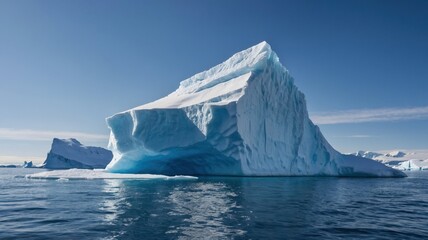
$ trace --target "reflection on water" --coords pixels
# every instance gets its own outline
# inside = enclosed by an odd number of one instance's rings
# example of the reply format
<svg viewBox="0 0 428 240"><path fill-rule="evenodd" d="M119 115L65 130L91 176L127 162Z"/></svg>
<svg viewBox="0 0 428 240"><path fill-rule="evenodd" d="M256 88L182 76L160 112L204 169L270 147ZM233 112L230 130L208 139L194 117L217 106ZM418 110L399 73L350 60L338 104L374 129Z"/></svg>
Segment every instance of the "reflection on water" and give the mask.
<svg viewBox="0 0 428 240"><path fill-rule="evenodd" d="M15 173L26 171L38 171L25 169L4 171L0 170L0 239L56 239L60 237L65 239L262 239L424 239L428 234L428 172L412 173L409 178L399 179L298 178L202 178L190 181L162 180L148 181L115 179L117 180L78 180L72 181L32 180L13 177Z"/></svg>
<svg viewBox="0 0 428 240"><path fill-rule="evenodd" d="M166 238L171 239L246 239L250 238L257 239L263 238L270 239L280 238L293 239L334 239L344 237L374 239L384 236L395 238L417 239L427 234L423 223L428 223L428 188L422 182L427 183L428 175L424 175L424 179L382 179L305 178L202 178L196 181L121 181L118 193L115 184L107 185L114 188L118 201L113 205L120 206L113 222L114 227L109 231L110 237L132 239L142 237L152 239ZM419 202L412 207L406 206L402 202L411 202L415 199ZM406 191L412 195L402 193L403 186L412 185ZM420 183L415 185L415 180Z"/></svg>
<svg viewBox="0 0 428 240"><path fill-rule="evenodd" d="M146 181L124 180L104 180L103 192L107 197L100 201L99 210L104 212L103 220L112 227L109 231L111 238L134 238L136 233L140 236L155 238L168 236L173 239L182 238L200 239L208 236L222 239L243 235L246 231L242 229L249 217L244 216L239 217L235 214L241 207L237 202L238 195L229 188L226 184L217 182L177 181Z"/></svg>
<svg viewBox="0 0 428 240"><path fill-rule="evenodd" d="M102 191L108 195L110 195L113 197L104 198L101 202L99 208L99 210L105 213L103 216L104 221L108 224L113 224L114 221L117 220L118 215L123 213L123 209L119 206L123 205L124 198L121 195L121 181L119 180L114 180L106 179L108 180L104 180L104 184L102 186Z"/></svg>
<svg viewBox="0 0 428 240"><path fill-rule="evenodd" d="M168 200L173 206L168 213L168 215L179 216L183 217L182 222L171 225L170 230L165 233L172 234L195 239L202 239L208 236L215 238L224 238L234 236L242 235L246 232L239 228L242 223L230 226L226 223L232 223L235 217L233 212L242 206L237 205L236 200L237 194L232 191L223 183L196 183L189 186L179 187L175 187L168 198Z"/></svg>

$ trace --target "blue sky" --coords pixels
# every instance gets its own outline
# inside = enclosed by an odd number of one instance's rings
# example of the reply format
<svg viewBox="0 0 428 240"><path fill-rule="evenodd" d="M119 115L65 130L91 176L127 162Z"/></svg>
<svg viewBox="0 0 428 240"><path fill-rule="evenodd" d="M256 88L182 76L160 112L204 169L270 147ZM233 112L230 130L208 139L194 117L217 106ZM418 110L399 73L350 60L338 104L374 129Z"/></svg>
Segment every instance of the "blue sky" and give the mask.
<svg viewBox="0 0 428 240"><path fill-rule="evenodd" d="M393 149L417 149L428 148L428 1L380 1L370 0L348 1L107 1L41 1L1 0L0 5L0 162L21 160L23 156L41 160L49 150L51 136L75 136L85 144L107 146L108 131L104 119L113 114L157 99L176 89L181 80L221 62L236 52L267 40L294 77L296 85L305 93L310 114L333 146L341 151Z"/></svg>

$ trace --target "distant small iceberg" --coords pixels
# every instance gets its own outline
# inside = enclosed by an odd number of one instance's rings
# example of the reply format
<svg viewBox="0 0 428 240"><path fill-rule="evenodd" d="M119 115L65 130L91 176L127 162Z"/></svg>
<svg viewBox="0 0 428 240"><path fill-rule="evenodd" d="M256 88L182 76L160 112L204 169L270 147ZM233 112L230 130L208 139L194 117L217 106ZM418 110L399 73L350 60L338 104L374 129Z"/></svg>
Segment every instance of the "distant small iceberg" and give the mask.
<svg viewBox="0 0 428 240"><path fill-rule="evenodd" d="M0 168L15 168L19 167L16 165L11 164L7 165L0 165Z"/></svg>
<svg viewBox="0 0 428 240"><path fill-rule="evenodd" d="M372 159L395 169L402 171L419 171L428 170L428 150L418 149L420 150L400 150L372 152L370 151L358 151L352 154L353 155Z"/></svg>
<svg viewBox="0 0 428 240"><path fill-rule="evenodd" d="M70 169L74 168L83 169L104 169L107 165L111 161L113 156L111 151L100 147L86 146L82 144L77 140L73 138L67 139L62 139L54 138L52 144L51 150L48 154L46 159L42 165L43 168L50 169Z"/></svg>
<svg viewBox="0 0 428 240"><path fill-rule="evenodd" d="M33 167L33 162L31 161L28 162L26 161L25 160L22 166L24 168L33 168L34 166Z"/></svg>

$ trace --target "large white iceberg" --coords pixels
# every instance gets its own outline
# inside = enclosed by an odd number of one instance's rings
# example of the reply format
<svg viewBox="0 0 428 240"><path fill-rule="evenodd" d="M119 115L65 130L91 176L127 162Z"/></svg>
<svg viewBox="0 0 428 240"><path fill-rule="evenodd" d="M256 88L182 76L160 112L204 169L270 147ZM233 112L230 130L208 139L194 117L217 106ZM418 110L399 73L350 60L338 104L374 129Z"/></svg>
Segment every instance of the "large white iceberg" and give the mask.
<svg viewBox="0 0 428 240"><path fill-rule="evenodd" d="M117 114L106 119L111 130L109 146L115 157L107 167L107 171L125 173L146 173L174 175L178 174L195 175L280 176L322 175L335 176L405 176L402 172L395 170L375 161L355 156L343 155L332 148L322 135L318 127L313 124L308 116L304 94L299 91L289 73L281 64L277 56L266 41L236 54L224 62L206 71L197 74L181 82L179 87L176 91L161 99Z"/></svg>
<svg viewBox="0 0 428 240"><path fill-rule="evenodd" d="M46 160L42 165L43 168L52 169L68 169L72 168L89 169L100 168L104 169L111 160L113 156L111 151L100 147L85 146L81 144L78 140L72 138L68 139L62 139L54 138L53 140L51 149L47 156Z"/></svg>

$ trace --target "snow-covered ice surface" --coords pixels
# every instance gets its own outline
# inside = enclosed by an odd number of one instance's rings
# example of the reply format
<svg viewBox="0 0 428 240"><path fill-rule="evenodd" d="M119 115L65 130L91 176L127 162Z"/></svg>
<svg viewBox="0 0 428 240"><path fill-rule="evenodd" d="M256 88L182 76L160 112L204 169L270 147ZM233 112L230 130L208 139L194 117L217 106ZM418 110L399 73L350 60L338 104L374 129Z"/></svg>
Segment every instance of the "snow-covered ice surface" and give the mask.
<svg viewBox="0 0 428 240"><path fill-rule="evenodd" d="M60 139L54 138L50 152L49 152L45 161L42 165L43 168L52 169L62 169L79 168L84 169L105 168L111 160L113 156L110 150L99 147L85 146L75 139Z"/></svg>
<svg viewBox="0 0 428 240"><path fill-rule="evenodd" d="M398 169L404 171L413 171L428 170L428 159L423 160L419 159L412 159L410 160L404 161L399 163L395 166L392 166L393 168Z"/></svg>
<svg viewBox="0 0 428 240"><path fill-rule="evenodd" d="M174 175L178 174L193 175L283 176L317 175L340 176L380 176L385 177L406 176L401 172L374 161L355 156L342 155L331 147L319 130L308 117L304 95L298 89L289 73L281 64L277 56L265 41L232 56L224 62L206 71L197 74L181 82L178 89L164 98L117 114L107 119L108 126L111 130L109 146L114 156L112 162L106 167L109 172L130 173L146 173Z"/></svg>
<svg viewBox="0 0 428 240"><path fill-rule="evenodd" d="M409 171L428 170L428 150L383 150L381 151L359 151L352 154L355 155L360 156L372 159L392 167L404 171Z"/></svg>
<svg viewBox="0 0 428 240"><path fill-rule="evenodd" d="M170 176L151 174L129 174L109 173L104 170L100 169L93 170L85 169L70 169L66 170L58 170L48 171L31 174L26 175L25 178L42 179L55 179L61 181L66 181L70 179L76 180L93 179L134 179L149 180L162 179L167 180L176 179L174 180L183 179L197 179L197 177L191 176L184 176L180 175L174 176Z"/></svg>

